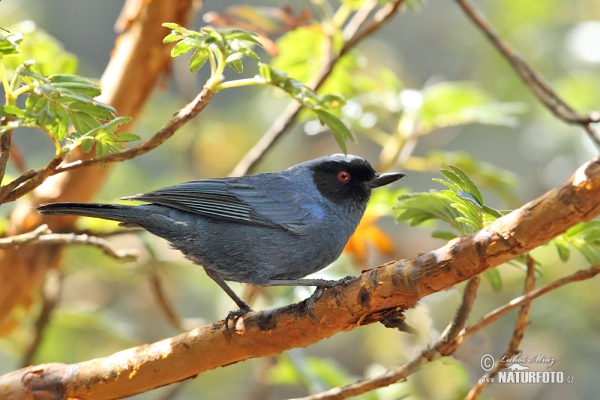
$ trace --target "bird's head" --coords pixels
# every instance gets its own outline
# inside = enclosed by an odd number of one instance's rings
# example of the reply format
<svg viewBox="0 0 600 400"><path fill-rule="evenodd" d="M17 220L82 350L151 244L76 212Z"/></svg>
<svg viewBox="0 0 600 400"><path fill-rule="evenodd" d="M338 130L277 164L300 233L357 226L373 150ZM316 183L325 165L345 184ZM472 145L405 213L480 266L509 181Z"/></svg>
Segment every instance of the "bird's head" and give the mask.
<svg viewBox="0 0 600 400"><path fill-rule="evenodd" d="M313 171L313 179L316 186L322 196L336 204L346 204L349 202L355 203L360 206L366 205L371 193L372 189L392 183L405 176L403 173L390 173L380 174L375 171L368 161L360 157L352 155L334 154L311 161L310 169Z"/></svg>

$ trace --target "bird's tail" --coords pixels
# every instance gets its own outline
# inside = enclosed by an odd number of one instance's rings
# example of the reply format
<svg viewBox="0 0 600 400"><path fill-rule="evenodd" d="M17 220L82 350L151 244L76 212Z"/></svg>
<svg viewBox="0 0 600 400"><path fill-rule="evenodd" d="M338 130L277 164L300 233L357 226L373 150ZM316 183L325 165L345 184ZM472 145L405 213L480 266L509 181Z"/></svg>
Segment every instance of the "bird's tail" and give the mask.
<svg viewBox="0 0 600 400"><path fill-rule="evenodd" d="M117 221L124 223L128 223L133 222L129 219L135 216L135 206L120 205L114 204L84 203L70 202L59 202L55 203L40 204L37 208L40 213L46 215L73 215L93 217Z"/></svg>

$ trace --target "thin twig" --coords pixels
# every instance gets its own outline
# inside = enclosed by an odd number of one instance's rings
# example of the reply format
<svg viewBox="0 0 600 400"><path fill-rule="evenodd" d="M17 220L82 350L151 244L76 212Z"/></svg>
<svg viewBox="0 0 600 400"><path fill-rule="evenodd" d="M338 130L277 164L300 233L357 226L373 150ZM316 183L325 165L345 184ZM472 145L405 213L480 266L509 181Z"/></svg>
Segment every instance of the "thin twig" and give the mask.
<svg viewBox="0 0 600 400"><path fill-rule="evenodd" d="M442 356L452 354L457 347L452 345L466 323L469 314L472 308L480 281L479 275L469 280L464 290L462 302L453 319L441 335L432 348L425 350L408 362L400 366L388 370L382 375L372 378L363 380L344 386L332 389L296 400L337 400L344 399L362 394L383 387L385 387L404 379L411 374L418 370L421 366Z"/></svg>
<svg viewBox="0 0 600 400"><path fill-rule="evenodd" d="M515 328L508 347L498 363L479 380L469 392L466 399L472 400L477 398L489 384L490 380L495 377L500 369L505 368L507 361L503 361L511 358L520 352L519 348L529 323L528 323L531 305L531 299L523 304L517 318L515 324ZM524 295L526 295L535 289L535 260L529 255L527 255L527 273L525 281Z"/></svg>
<svg viewBox="0 0 600 400"><path fill-rule="evenodd" d="M184 329L182 322L169 302L165 294L163 289L161 280L159 276L155 267L150 267L149 280L153 294L156 299L159 306L173 327L179 330L183 331Z"/></svg>
<svg viewBox="0 0 600 400"><path fill-rule="evenodd" d="M35 230L21 234L5 238L0 238L0 249L5 249L27 244L45 234L50 234L51 232L48 225L44 224L37 227Z"/></svg>
<svg viewBox="0 0 600 400"><path fill-rule="evenodd" d="M393 16L404 2L403 0L396 0L387 4L375 15L371 24L361 30L365 23L365 17L369 15L375 2L366 2L360 10L356 12L353 18L347 25L348 29L344 30L344 37L347 41L337 55L329 59L314 77L315 85L311 85L314 90L318 90L328 78L339 60L362 40L369 35L375 32ZM302 107L299 103L294 101L290 103L259 140L245 155L233 169L229 176L241 176L251 172L256 165L273 146L295 123L296 118Z"/></svg>
<svg viewBox="0 0 600 400"><path fill-rule="evenodd" d="M46 282L42 294L42 307L39 315L35 323L35 335L33 340L27 349L22 360L21 365L22 367L26 367L32 364L35 355L42 341L44 330L50 320L52 313L59 301L62 284L60 270L57 269L49 270L46 276Z"/></svg>
<svg viewBox="0 0 600 400"><path fill-rule="evenodd" d="M103 239L85 234L77 234L69 233L65 234L53 233L49 230L46 224L40 226L33 231L10 237L0 239L0 249L11 248L21 246L37 244L49 245L54 244L71 244L88 245L99 248L107 255L111 257L124 262L135 261L138 255L137 252L129 250L121 250L119 251L112 249L107 241Z"/></svg>
<svg viewBox="0 0 600 400"><path fill-rule="evenodd" d="M17 199L30 192L44 182L46 178L56 173L57 166L62 162L64 156L56 156L43 168L28 171L21 175L13 181L4 186L0 187L0 204L16 200Z"/></svg>
<svg viewBox="0 0 600 400"><path fill-rule="evenodd" d="M578 271L570 275L552 282L514 299L508 303L492 311L481 318L475 325L468 327L459 335L458 340L463 340L467 337L480 330L486 326L494 322L502 316L519 307L545 294L569 283L590 279L600 273L600 263L587 269Z"/></svg>
<svg viewBox="0 0 600 400"><path fill-rule="evenodd" d="M568 123L580 124L586 131L594 142L600 146L600 138L595 130L591 127L591 123L600 122L600 112L596 111L585 117L580 115L558 95L543 77L530 67L524 59L519 54L500 38L484 15L472 4L467 0L456 0L465 13L471 20L486 36L491 42L507 60L530 88L539 100L558 118Z"/></svg>
<svg viewBox="0 0 600 400"><path fill-rule="evenodd" d="M127 149L100 157L86 160L80 160L63 165L56 169L52 174L60 173L78 168L107 163L125 161L144 154L152 150L160 145L168 139L181 127L200 113L211 100L214 95L212 91L205 86L195 99L184 107L175 113L167 123L156 133L149 139L137 145Z"/></svg>
<svg viewBox="0 0 600 400"><path fill-rule="evenodd" d="M3 180L10 153L11 142L12 140L13 131L12 129L3 133L0 139L0 185ZM6 125L7 121L6 117L2 117L0 121L0 126Z"/></svg>
<svg viewBox="0 0 600 400"><path fill-rule="evenodd" d="M56 157L44 168L28 171L10 183L0 188L0 203L13 201L26 194L37 187L48 177L55 174L72 170L79 168L102 164L127 160L144 154L157 147L169 138L180 128L186 123L200 113L212 98L214 94L209 88L204 87L200 94L191 102L174 114L168 122L155 134L149 139L137 145L127 149L100 157L84 160L80 160L59 166L63 159L62 157Z"/></svg>

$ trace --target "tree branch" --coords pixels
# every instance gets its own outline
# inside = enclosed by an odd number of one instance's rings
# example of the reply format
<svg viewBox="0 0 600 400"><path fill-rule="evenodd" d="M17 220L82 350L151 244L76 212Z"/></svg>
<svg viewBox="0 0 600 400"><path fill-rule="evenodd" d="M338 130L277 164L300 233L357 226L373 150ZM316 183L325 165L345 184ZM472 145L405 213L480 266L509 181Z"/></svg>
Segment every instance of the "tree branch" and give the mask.
<svg viewBox="0 0 600 400"><path fill-rule="evenodd" d="M33 231L15 236L0 239L0 249L5 249L18 247L28 245L46 245L65 244L88 245L98 248L109 257L125 262L129 262L137 260L138 254L136 251L131 251L125 250L117 251L111 248L108 242L103 239L85 234L65 233L67 234L52 233L46 224L40 226Z"/></svg>
<svg viewBox="0 0 600 400"><path fill-rule="evenodd" d="M43 168L27 171L5 186L0 187L0 204L16 200L17 199L30 192L39 186L50 176L55 172L58 165L64 160L58 156L54 158Z"/></svg>
<svg viewBox="0 0 600 400"><path fill-rule="evenodd" d="M485 374L483 378L489 379L479 379L476 384L469 392L466 399L472 400L477 398L489 384L489 380L497 375L498 371L506 366L506 361L502 361L509 359L520 351L519 347L528 326L528 322L532 299L523 304L515 323L515 328L508 347L501 358L501 361L496 364L493 369ZM527 255L527 273L525 281L524 295L526 295L535 289L535 260L529 255Z"/></svg>
<svg viewBox="0 0 600 400"><path fill-rule="evenodd" d="M600 138L597 132L592 128L591 123L600 122L600 112L596 111L585 117L581 116L562 99L546 81L543 77L530 67L522 57L504 41L502 41L485 17L476 7L467 0L456 0L467 16L486 36L497 49L507 60L513 68L523 80L531 89L537 98L558 118L568 123L579 124L584 128L590 137L596 144L600 146Z"/></svg>
<svg viewBox="0 0 600 400"><path fill-rule="evenodd" d="M174 382L194 377L201 372L252 358L273 356L291 348L307 346L337 333L375 322L390 312L413 307L418 300L430 294L444 290L502 264L543 244L581 222L591 220L600 213L600 156L582 166L568 179L559 186L471 235L454 239L441 248L430 252L413 260L396 260L367 271L353 281L325 290L311 310L318 320L308 317L306 301L277 309L250 313L239 319L235 329L227 330L222 321L162 341L125 350L107 357L69 365L57 363L41 365L15 371L0 377L0 385L7 400L25 398L35 392L52 398L81 397L100 399L125 397ZM525 296L533 296L537 289ZM592 273L598 273L599 266Z"/></svg>
<svg viewBox="0 0 600 400"><path fill-rule="evenodd" d="M0 137L0 184L2 183L4 176L9 157L13 131L12 129L3 133ZM0 126L4 126L8 121L5 116L0 119Z"/></svg>
<svg viewBox="0 0 600 400"><path fill-rule="evenodd" d="M388 370L383 374L373 378L363 380L341 387L331 389L327 391L294 400L340 400L359 395L383 387L385 387L404 379L418 370L421 366L442 356L452 354L456 348L451 346L466 323L469 314L472 308L480 281L478 276L470 279L464 291L462 302L450 323L433 346L429 349L423 351L410 361L400 366Z"/></svg>
<svg viewBox="0 0 600 400"><path fill-rule="evenodd" d="M214 96L213 92L205 86L195 99L184 107L175 113L167 123L156 133L149 139L135 146L113 153L101 157L84 160L79 160L60 166L53 172L54 174L68 171L87 166L103 164L111 162L125 161L144 154L152 150L160 145L168 139L180 128L186 123L195 117L201 112Z"/></svg>
<svg viewBox="0 0 600 400"><path fill-rule="evenodd" d="M60 270L51 270L46 277L46 283L42 292L42 305L40 313L35 323L35 333L34 338L25 353L21 363L22 367L30 366L33 361L34 356L42 341L44 330L50 320L51 315L59 301L62 284Z"/></svg>

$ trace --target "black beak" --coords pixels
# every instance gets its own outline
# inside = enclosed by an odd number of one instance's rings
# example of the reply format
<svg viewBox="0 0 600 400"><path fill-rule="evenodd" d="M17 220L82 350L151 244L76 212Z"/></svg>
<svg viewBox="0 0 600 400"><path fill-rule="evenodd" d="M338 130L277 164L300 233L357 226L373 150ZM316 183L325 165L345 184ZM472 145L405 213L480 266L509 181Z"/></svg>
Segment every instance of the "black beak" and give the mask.
<svg viewBox="0 0 600 400"><path fill-rule="evenodd" d="M387 185L396 181L406 176L405 174L401 173L385 173L383 174L378 174L371 180L366 183L367 188L371 189Z"/></svg>

